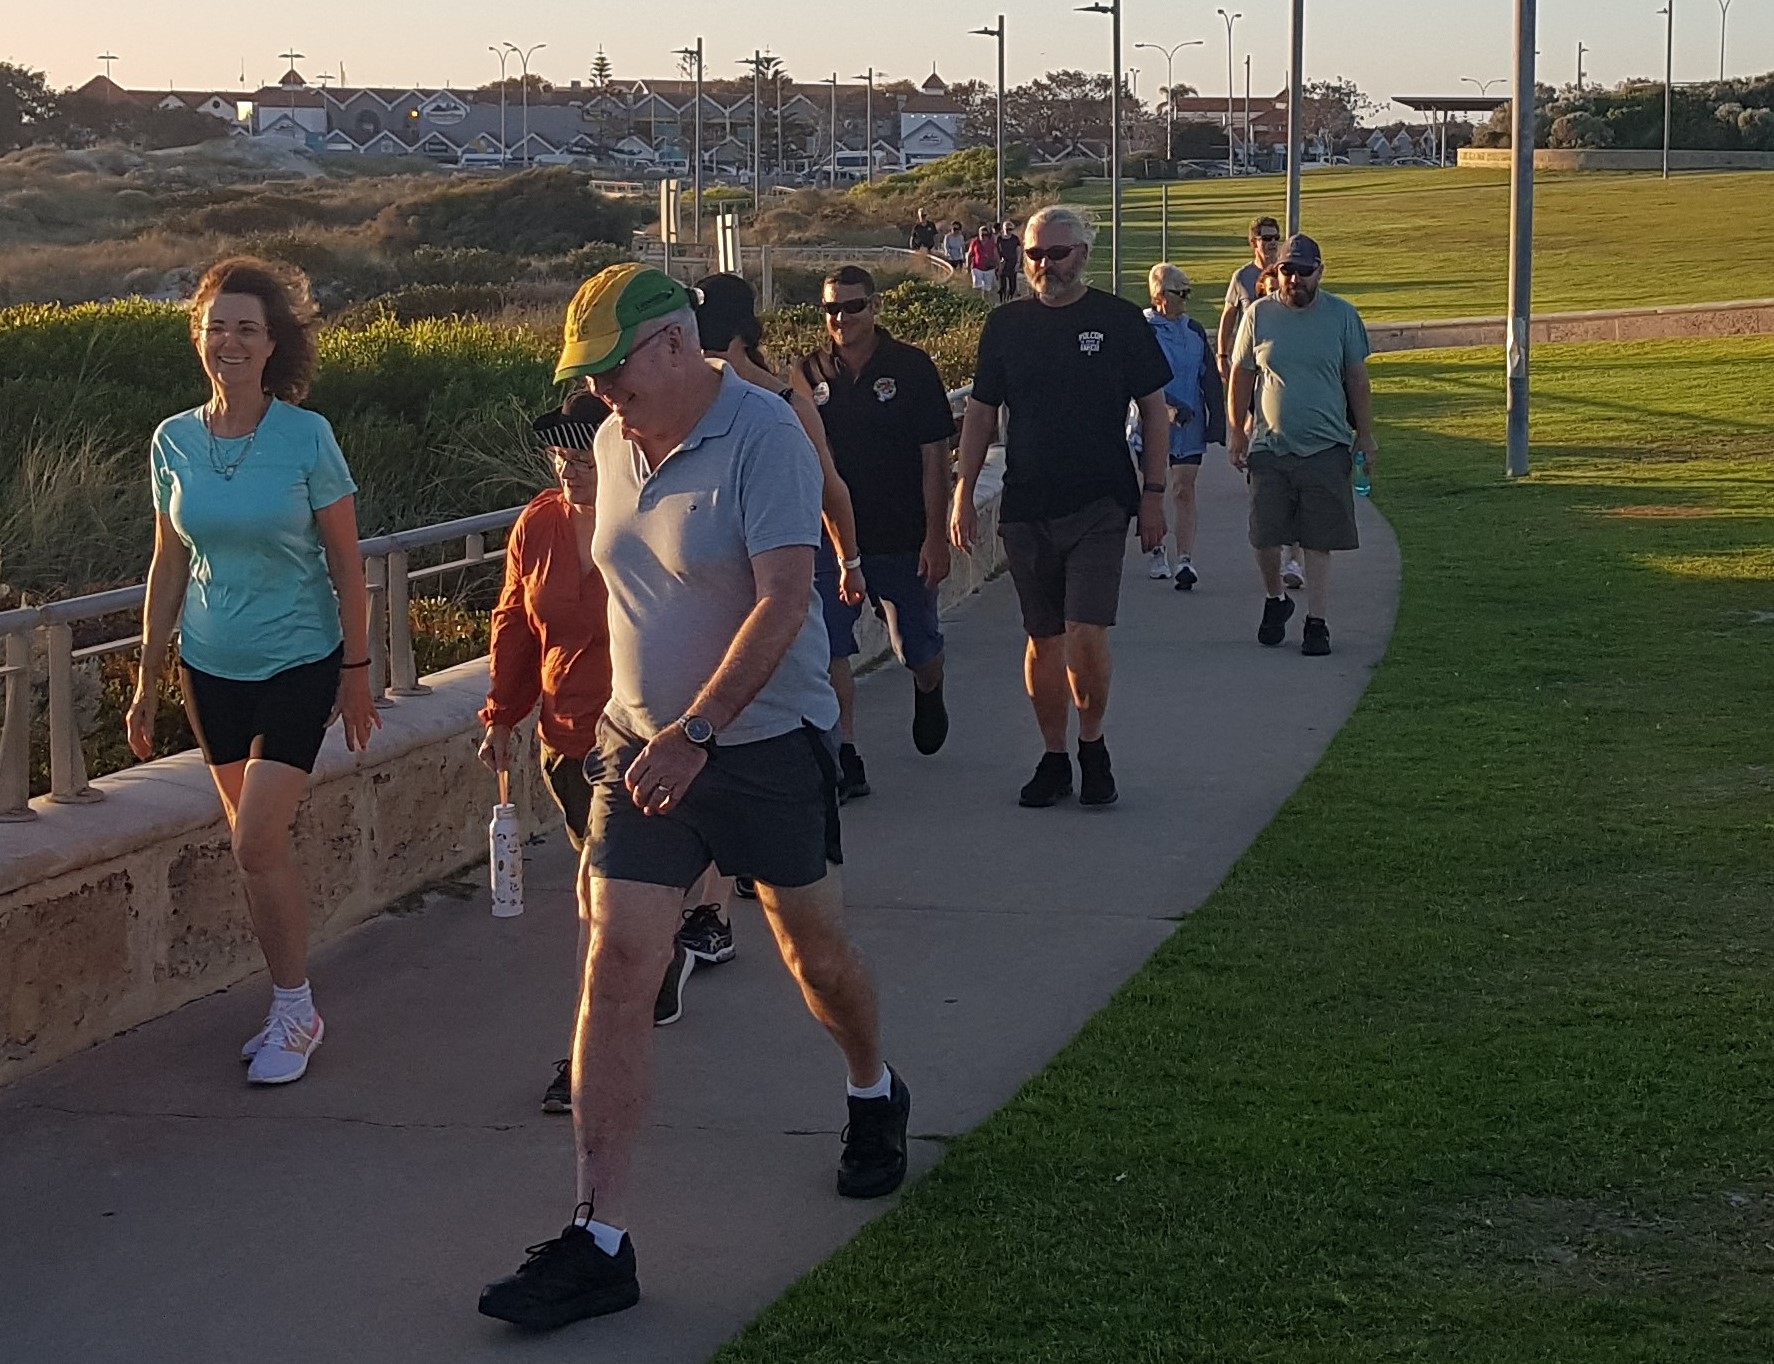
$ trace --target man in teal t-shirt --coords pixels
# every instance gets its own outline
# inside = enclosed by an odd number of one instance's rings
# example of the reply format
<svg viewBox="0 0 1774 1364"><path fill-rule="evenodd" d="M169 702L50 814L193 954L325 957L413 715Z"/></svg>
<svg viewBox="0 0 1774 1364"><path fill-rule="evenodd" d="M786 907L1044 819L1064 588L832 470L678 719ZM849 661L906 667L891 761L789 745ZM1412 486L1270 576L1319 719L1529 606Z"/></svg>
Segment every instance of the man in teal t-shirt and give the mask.
<svg viewBox="0 0 1774 1364"><path fill-rule="evenodd" d="M1316 657L1331 652L1327 619L1331 552L1358 548L1352 481L1356 451L1365 459L1370 478L1378 455L1372 425L1367 332L1355 308L1345 300L1320 290L1324 262L1316 241L1297 234L1284 242L1278 257L1279 291L1250 305L1241 320L1233 346L1228 455L1234 465L1248 474L1252 489L1249 532L1267 594L1257 641L1270 646L1281 644L1295 605L1282 584L1282 547L1297 542L1305 552L1308 607L1301 652ZM1246 430L1260 373L1262 381L1251 430Z"/></svg>
<svg viewBox="0 0 1774 1364"><path fill-rule="evenodd" d="M155 509L168 515L190 552L191 568L180 624L179 656L201 672L237 681L258 681L329 655L342 643L340 612L313 513L357 490L329 423L317 413L274 399L253 434L238 438L212 438L199 408L168 418L155 432L150 450Z"/></svg>

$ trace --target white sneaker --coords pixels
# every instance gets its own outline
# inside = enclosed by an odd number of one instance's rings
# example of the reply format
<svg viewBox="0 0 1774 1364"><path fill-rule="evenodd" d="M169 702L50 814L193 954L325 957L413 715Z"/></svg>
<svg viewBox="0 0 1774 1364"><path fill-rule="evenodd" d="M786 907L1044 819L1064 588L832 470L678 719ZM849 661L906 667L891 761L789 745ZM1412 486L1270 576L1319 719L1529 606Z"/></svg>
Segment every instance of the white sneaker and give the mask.
<svg viewBox="0 0 1774 1364"><path fill-rule="evenodd" d="M1302 568L1298 560L1290 558L1284 562L1282 570L1282 578L1284 586L1291 589L1298 589L1304 586L1304 581Z"/></svg>
<svg viewBox="0 0 1774 1364"><path fill-rule="evenodd" d="M287 1013L275 1013L268 1021L264 1040L253 1057L248 1073L249 1082L257 1084L282 1084L299 1080L305 1074L311 1054L321 1043L325 1027L318 1013L306 1025Z"/></svg>
<svg viewBox="0 0 1774 1364"><path fill-rule="evenodd" d="M261 1028L241 1048L240 1059L243 1064L251 1061L263 1047L271 1031L276 1016L274 1012L269 1014Z"/></svg>
<svg viewBox="0 0 1774 1364"><path fill-rule="evenodd" d="M1171 576L1171 571L1165 551L1161 548L1152 552L1148 577L1152 580L1165 580Z"/></svg>

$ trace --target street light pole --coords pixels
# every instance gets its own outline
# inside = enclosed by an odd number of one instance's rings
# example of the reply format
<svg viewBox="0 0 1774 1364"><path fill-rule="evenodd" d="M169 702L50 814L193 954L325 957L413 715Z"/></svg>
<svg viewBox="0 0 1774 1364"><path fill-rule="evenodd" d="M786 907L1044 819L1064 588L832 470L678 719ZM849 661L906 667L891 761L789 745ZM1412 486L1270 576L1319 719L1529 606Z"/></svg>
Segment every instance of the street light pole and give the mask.
<svg viewBox="0 0 1774 1364"><path fill-rule="evenodd" d="M830 186L835 192L838 181L838 76L835 70L830 78L831 92L831 142L830 165Z"/></svg>
<svg viewBox="0 0 1774 1364"><path fill-rule="evenodd" d="M871 65L864 76L852 77L867 81L867 91L865 99L865 150L867 155L866 182L872 185L874 174L873 144L874 140L873 91L874 80L877 74L884 75L888 73L882 72L878 73Z"/></svg>
<svg viewBox="0 0 1774 1364"><path fill-rule="evenodd" d="M525 168L529 167L530 151L528 144L528 125L527 118L529 59L534 52L546 47L547 43L538 43L525 50L508 43L508 48L520 59L522 74L522 144L524 152L523 160Z"/></svg>
<svg viewBox="0 0 1774 1364"><path fill-rule="evenodd" d="M294 63L298 60L305 59L305 54L293 51L293 45L291 50L283 54L278 54L289 62L291 72L295 69ZM296 87L293 83L290 87L289 106L292 112L292 123L295 122L293 112L296 106L295 101L295 91Z"/></svg>
<svg viewBox="0 0 1774 1364"><path fill-rule="evenodd" d="M1673 17L1674 0L1666 0L1666 7L1658 12L1666 15L1666 61L1662 161L1662 178L1667 180L1670 174L1672 115Z"/></svg>
<svg viewBox="0 0 1774 1364"><path fill-rule="evenodd" d="M703 100L703 39L698 37L694 48L677 49L675 54L694 64L693 157L693 190L695 198L693 221L693 241L701 243L703 183L702 130Z"/></svg>
<svg viewBox="0 0 1774 1364"><path fill-rule="evenodd" d="M764 59L760 50L754 50L753 57L747 61L741 58L741 64L751 65L753 77L753 132L752 155L752 184L754 199L754 212L762 212L761 199L761 76Z"/></svg>
<svg viewBox="0 0 1774 1364"><path fill-rule="evenodd" d="M1121 0L1110 0L1108 4L1100 3L1077 7L1079 11L1108 14L1111 19L1111 127L1110 131L1111 225L1111 291L1119 296L1122 278L1121 263L1121 164L1122 160L1121 91L1123 82L1121 59Z"/></svg>
<svg viewBox="0 0 1774 1364"><path fill-rule="evenodd" d="M1164 53L1166 60L1166 86L1167 128L1166 161L1174 159L1174 83L1173 62L1175 54L1184 48L1203 45L1203 40L1194 40L1177 44L1168 48L1158 44L1142 42L1134 44L1135 49L1148 48Z"/></svg>
<svg viewBox="0 0 1774 1364"><path fill-rule="evenodd" d="M111 64L118 59L116 55L108 51L95 58L103 63L105 68L105 77L107 82L106 103L111 102Z"/></svg>
<svg viewBox="0 0 1774 1364"><path fill-rule="evenodd" d="M1580 40L1577 45L1576 87L1578 94L1582 94L1584 73L1583 68L1583 56L1588 49Z"/></svg>
<svg viewBox="0 0 1774 1364"><path fill-rule="evenodd" d="M1228 177L1236 175L1234 153L1234 72L1233 29L1236 21L1243 17L1241 12L1229 14L1222 8L1215 11L1225 20L1227 35L1227 53L1228 87L1226 128L1228 141Z"/></svg>
<svg viewBox="0 0 1774 1364"><path fill-rule="evenodd" d="M1004 110L1005 88L1005 51L1006 31L1004 15L998 15L996 27L984 27L969 31L975 35L993 37L997 43L997 92L995 112L996 156L996 217L1001 224L1004 219L1006 208L1005 181L1005 114Z"/></svg>
<svg viewBox="0 0 1774 1364"><path fill-rule="evenodd" d="M1290 63L1288 85L1287 135L1288 139L1286 203L1285 216L1289 236L1300 232L1301 200L1301 162L1303 151L1302 109L1304 0L1293 0L1290 16Z"/></svg>
<svg viewBox="0 0 1774 1364"><path fill-rule="evenodd" d="M1516 0L1515 71L1512 117L1511 240L1509 263L1509 312L1506 348L1507 396L1507 475L1522 478L1529 472L1529 355L1532 283L1534 157L1536 0Z"/></svg>
<svg viewBox="0 0 1774 1364"><path fill-rule="evenodd" d="M502 48L489 45L488 49L498 57L500 65L500 166L506 166L508 157L508 143L506 123L506 102L507 98L506 65L510 55L510 44Z"/></svg>
<svg viewBox="0 0 1774 1364"><path fill-rule="evenodd" d="M1243 119L1243 137L1245 148L1247 169L1250 164L1250 151L1252 138L1251 123L1251 57L1248 52L1244 60L1245 76Z"/></svg>
<svg viewBox="0 0 1774 1364"><path fill-rule="evenodd" d="M1719 79L1721 83L1725 80L1726 64L1726 25L1729 7L1733 0L1719 0L1721 14Z"/></svg>

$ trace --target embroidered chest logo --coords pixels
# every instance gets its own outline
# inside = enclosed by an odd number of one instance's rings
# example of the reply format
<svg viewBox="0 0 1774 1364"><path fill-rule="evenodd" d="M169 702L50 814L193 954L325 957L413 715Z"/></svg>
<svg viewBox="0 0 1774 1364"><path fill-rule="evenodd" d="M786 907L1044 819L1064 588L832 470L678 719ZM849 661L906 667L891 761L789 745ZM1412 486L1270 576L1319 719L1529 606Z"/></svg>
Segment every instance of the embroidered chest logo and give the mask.
<svg viewBox="0 0 1774 1364"><path fill-rule="evenodd" d="M878 402L884 403L894 398L897 392L896 379L889 377L884 377L877 380L872 387Z"/></svg>
<svg viewBox="0 0 1774 1364"><path fill-rule="evenodd" d="M830 383L822 380L812 390L813 399L817 405L823 406L827 404L831 395Z"/></svg>
<svg viewBox="0 0 1774 1364"><path fill-rule="evenodd" d="M1078 339L1081 353L1094 355L1100 353L1105 335L1099 331L1085 331L1080 333Z"/></svg>

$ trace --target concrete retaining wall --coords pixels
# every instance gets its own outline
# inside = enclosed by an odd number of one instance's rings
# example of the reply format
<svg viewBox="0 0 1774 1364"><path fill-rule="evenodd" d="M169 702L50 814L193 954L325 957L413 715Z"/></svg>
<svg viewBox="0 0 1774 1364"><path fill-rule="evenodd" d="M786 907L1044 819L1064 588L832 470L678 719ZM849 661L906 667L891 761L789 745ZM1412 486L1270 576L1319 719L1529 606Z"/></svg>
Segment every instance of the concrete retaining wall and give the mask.
<svg viewBox="0 0 1774 1364"><path fill-rule="evenodd" d="M1723 303L1537 315L1530 320L1530 344L1723 337L1774 334L1774 298ZM1369 324L1370 343L1375 352L1504 344L1506 319L1494 317Z"/></svg>
<svg viewBox="0 0 1774 1364"><path fill-rule="evenodd" d="M94 806L33 802L37 821L0 827L0 1085L257 972L263 965L237 881L217 798L199 753L188 752L95 780L105 799ZM313 901L313 942L335 938L393 903L483 860L495 782L476 757L487 677L484 658L429 677L430 695L396 700L364 756L347 753L337 728L329 734L296 824L297 855ZM996 533L1002 454L996 451L979 487L980 538L974 555L958 555L941 595L945 611L967 597L1003 565ZM527 830L551 829L558 818L535 763L533 728L525 725L517 745L512 788ZM857 631L865 659L886 654L886 629L867 612Z"/></svg>
<svg viewBox="0 0 1774 1364"><path fill-rule="evenodd" d="M1584 171L1661 171L1662 149L1590 149L1538 148L1534 154L1535 170ZM1774 170L1774 152L1756 151L1671 150L1670 159L1671 170ZM1513 154L1510 148L1469 148L1458 149L1457 166L1464 168L1509 169Z"/></svg>

